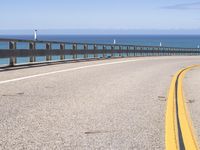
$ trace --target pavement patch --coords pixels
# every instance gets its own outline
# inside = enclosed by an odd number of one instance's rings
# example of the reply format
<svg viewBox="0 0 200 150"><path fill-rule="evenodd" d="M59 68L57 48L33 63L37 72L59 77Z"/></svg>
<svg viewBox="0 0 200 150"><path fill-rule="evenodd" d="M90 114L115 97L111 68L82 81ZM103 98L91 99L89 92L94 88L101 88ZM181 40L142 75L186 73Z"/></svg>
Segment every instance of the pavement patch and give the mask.
<svg viewBox="0 0 200 150"><path fill-rule="evenodd" d="M158 100L161 101L166 101L166 97L162 96L158 96Z"/></svg>
<svg viewBox="0 0 200 150"><path fill-rule="evenodd" d="M100 131L96 130L98 131L91 131L83 132L88 135L91 134L95 134L108 133L110 131L102 131L98 130Z"/></svg>

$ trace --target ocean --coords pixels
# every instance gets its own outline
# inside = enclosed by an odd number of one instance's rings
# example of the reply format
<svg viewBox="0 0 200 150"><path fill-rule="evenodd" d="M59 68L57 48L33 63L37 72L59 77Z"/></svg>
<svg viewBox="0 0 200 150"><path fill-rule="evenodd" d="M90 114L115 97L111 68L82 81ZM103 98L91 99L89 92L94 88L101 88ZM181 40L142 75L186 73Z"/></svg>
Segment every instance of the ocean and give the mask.
<svg viewBox="0 0 200 150"><path fill-rule="evenodd" d="M200 45L200 35L38 35L38 40L43 40L62 41L69 42L90 43L97 43L95 44L101 43L108 44L112 44L115 38L117 44L127 44L138 45L155 46L159 46L161 41L162 45L162 46L171 47L180 47L193 48L197 48L198 45ZM24 39L30 40L33 39L33 35L0 35L0 38ZM20 63L24 63L28 62L29 58L17 58L17 62ZM0 64L8 64L8 59L0 59ZM0 43L0 50L5 48L5 43ZM37 61L43 61L46 59L43 57L39 57L38 56ZM59 59L57 58L59 57L55 56L53 58L54 60ZM24 45L20 45L19 47L24 48Z"/></svg>

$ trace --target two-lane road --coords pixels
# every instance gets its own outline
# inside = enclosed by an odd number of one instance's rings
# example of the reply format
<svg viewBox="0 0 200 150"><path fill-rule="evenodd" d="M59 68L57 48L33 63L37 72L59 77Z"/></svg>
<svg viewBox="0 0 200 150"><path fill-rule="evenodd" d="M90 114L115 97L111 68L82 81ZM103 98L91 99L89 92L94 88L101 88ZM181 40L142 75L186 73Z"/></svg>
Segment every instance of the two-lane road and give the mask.
<svg viewBox="0 0 200 150"><path fill-rule="evenodd" d="M148 57L146 58L129 58L87 62L54 65L6 71L0 72L0 149L83 149L87 150L90 149L143 149L165 149L165 121L166 99L172 76L180 69L195 64L200 64L200 57Z"/></svg>

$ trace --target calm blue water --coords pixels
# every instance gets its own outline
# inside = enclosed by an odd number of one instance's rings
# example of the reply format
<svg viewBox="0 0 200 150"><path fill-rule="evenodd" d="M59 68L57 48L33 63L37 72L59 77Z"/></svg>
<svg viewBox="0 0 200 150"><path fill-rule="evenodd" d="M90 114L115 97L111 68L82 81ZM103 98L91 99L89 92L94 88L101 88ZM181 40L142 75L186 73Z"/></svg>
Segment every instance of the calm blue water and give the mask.
<svg viewBox="0 0 200 150"><path fill-rule="evenodd" d="M46 40L63 41L70 42L91 43L99 43L112 44L114 39L116 40L117 44L125 44L142 45L155 46L159 46L161 41L163 46L172 47L181 47L196 48L199 44L200 46L200 35L38 35L38 40ZM33 39L33 35L0 35L0 38L7 38L26 39ZM29 58L17 58L17 62L19 63L23 63L29 61ZM1 43L0 41L0 49L6 49L8 48L7 43ZM8 63L8 59L0 59L0 64L6 64ZM26 49L27 48L27 44L26 43L18 45L18 47ZM37 57L37 61L43 61L46 59L43 57ZM44 48L44 45L40 44L42 45L39 45L39 49ZM54 61L55 60L60 58L56 56L53 56ZM58 46L58 45L54 45L53 48L59 47ZM71 56L68 56L68 59L71 59Z"/></svg>

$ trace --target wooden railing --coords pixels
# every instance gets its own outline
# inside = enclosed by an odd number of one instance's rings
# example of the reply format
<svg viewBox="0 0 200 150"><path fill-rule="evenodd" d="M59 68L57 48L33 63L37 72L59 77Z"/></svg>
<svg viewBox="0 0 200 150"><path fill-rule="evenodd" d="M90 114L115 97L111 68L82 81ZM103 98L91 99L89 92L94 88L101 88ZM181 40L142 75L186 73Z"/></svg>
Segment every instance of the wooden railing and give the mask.
<svg viewBox="0 0 200 150"><path fill-rule="evenodd" d="M148 46L129 45L107 44L84 43L72 43L68 42L50 41L39 41L29 40L9 39L0 39L0 45L3 43L6 48L0 48L0 59L5 58L9 58L9 66L13 66L18 63L16 57L29 57L29 63L36 62L36 57L41 56L45 56L45 59L47 62L52 61L52 56L59 56L59 60L66 60L66 56L72 56L72 59L77 60L79 55L82 59L97 58L119 57L142 56L161 56L184 55L200 55L200 49L196 48L186 48L170 47ZM25 48L20 48L20 44L26 45ZM42 45L42 48L37 45Z"/></svg>

